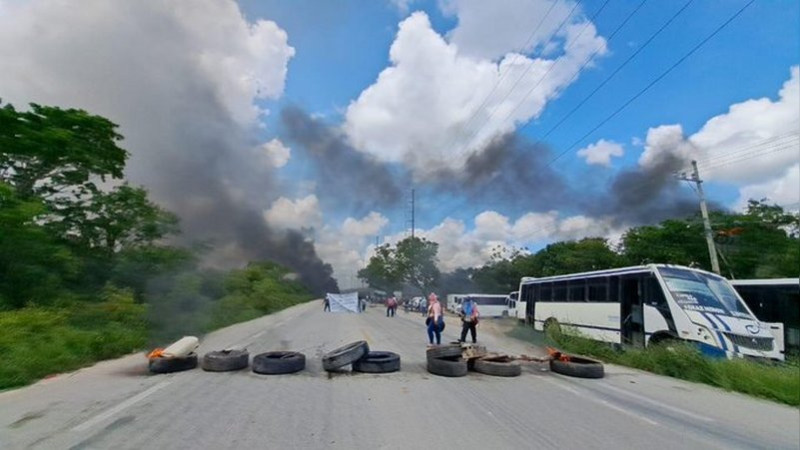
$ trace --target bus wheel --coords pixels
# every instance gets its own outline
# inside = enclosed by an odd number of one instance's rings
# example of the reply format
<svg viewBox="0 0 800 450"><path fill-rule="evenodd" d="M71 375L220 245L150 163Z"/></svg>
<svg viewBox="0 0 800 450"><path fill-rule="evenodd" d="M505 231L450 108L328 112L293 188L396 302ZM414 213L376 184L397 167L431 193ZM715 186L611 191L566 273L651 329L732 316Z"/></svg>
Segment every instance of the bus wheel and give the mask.
<svg viewBox="0 0 800 450"><path fill-rule="evenodd" d="M680 343L680 338L671 334L667 333L655 333L650 339L648 345L651 346L656 346L668 349L669 350L674 351L675 346Z"/></svg>
<svg viewBox="0 0 800 450"><path fill-rule="evenodd" d="M546 335L552 337L557 337L561 335L561 328L556 318L550 318L545 321L543 328Z"/></svg>

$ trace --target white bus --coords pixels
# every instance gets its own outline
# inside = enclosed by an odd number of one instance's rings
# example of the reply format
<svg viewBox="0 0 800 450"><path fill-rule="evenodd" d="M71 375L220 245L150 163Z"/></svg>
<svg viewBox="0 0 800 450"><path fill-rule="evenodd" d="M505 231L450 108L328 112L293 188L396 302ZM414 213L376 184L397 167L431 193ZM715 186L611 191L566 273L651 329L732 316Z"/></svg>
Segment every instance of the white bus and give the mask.
<svg viewBox="0 0 800 450"><path fill-rule="evenodd" d="M784 278L782 279L757 279L731 280L731 283L757 318L769 324L776 338L776 342L782 341L786 349L791 352L800 353L800 278Z"/></svg>
<svg viewBox="0 0 800 450"><path fill-rule="evenodd" d="M672 265L653 264L640 266L541 278L524 278L520 286L520 297L526 304L526 318L538 331L556 327L567 333L573 331L588 338L607 342L641 347L669 339L677 339L694 342L706 354L718 356L750 356L783 360L783 354L778 351L769 329L761 324L726 279L705 271Z"/></svg>
<svg viewBox="0 0 800 450"><path fill-rule="evenodd" d="M519 291L510 292L506 298L507 306L507 314L509 317L516 318L517 316L517 307L518 297Z"/></svg>
<svg viewBox="0 0 800 450"><path fill-rule="evenodd" d="M503 317L508 315L507 302L508 295L476 294L467 294L459 297L459 308L463 303L463 301L468 298L473 299L478 306L478 310L481 317Z"/></svg>
<svg viewBox="0 0 800 450"><path fill-rule="evenodd" d="M448 294L446 298L446 302L445 309L451 312L456 313L460 310L462 298L468 294Z"/></svg>

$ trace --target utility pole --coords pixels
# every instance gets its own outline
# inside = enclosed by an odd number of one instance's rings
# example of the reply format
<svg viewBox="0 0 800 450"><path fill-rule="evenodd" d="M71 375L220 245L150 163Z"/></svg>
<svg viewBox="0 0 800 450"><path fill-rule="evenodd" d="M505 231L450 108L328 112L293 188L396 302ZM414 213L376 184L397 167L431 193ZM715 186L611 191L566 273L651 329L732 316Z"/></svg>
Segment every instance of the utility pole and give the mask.
<svg viewBox="0 0 800 450"><path fill-rule="evenodd" d="M701 212L703 220L706 239L713 272L717 274L721 274L717 253L714 241L704 194L702 186L702 181L700 178L696 160L692 160L691 165L692 163L693 172L691 177L687 177L685 173L683 173L677 177L681 180L695 183L697 187L697 191L700 201Z"/></svg>

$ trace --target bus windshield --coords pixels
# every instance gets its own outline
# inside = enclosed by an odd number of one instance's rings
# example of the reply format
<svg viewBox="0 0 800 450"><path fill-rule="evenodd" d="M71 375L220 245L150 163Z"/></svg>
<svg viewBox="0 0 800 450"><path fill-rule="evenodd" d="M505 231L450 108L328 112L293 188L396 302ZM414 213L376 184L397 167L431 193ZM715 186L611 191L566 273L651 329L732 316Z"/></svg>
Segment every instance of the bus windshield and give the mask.
<svg viewBox="0 0 800 450"><path fill-rule="evenodd" d="M671 294L680 307L686 310L715 313L747 319L753 319L751 314L727 281L723 279L698 272L674 268L658 268Z"/></svg>

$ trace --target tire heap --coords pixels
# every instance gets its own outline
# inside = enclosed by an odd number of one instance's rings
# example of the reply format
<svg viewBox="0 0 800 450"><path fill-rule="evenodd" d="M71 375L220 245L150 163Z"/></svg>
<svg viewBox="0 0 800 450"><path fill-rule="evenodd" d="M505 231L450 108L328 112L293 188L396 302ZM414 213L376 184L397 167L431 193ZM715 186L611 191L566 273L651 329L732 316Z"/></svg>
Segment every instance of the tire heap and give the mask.
<svg viewBox="0 0 800 450"><path fill-rule="evenodd" d="M504 355L486 356L480 353L470 351L471 347L465 347L457 343L429 348L426 353L427 361L427 370L432 374L449 377L463 377L471 370L488 375L506 377L513 377L521 375L521 366L511 358Z"/></svg>
<svg viewBox="0 0 800 450"><path fill-rule="evenodd" d="M461 377L466 375L468 371L468 365L467 360L462 357L463 350L460 344L452 344L429 348L426 352L427 364L427 369L430 373L441 376L452 377Z"/></svg>
<svg viewBox="0 0 800 450"><path fill-rule="evenodd" d="M353 372L370 373L388 373L395 372L400 370L400 356L396 353L384 351L370 351L369 347L366 341L357 341L336 349L324 355L322 359L323 369L328 372L337 372L349 365L352 367Z"/></svg>

